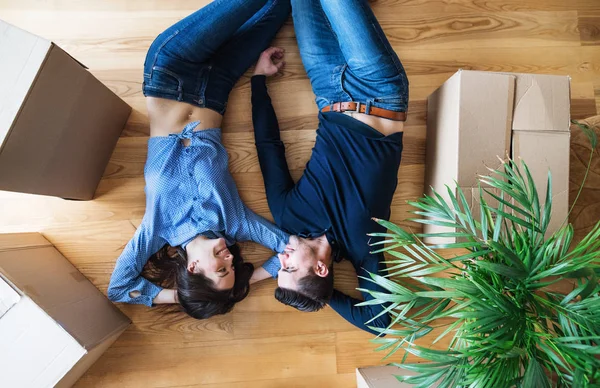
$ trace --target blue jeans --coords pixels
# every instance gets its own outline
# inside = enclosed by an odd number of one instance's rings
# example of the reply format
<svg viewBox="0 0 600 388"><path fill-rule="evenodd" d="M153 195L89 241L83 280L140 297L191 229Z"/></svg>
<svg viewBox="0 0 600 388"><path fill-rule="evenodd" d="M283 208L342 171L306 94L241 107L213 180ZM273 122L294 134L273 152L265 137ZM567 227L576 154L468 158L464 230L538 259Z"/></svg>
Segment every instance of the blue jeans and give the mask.
<svg viewBox="0 0 600 388"><path fill-rule="evenodd" d="M367 0L292 0L292 12L297 39L303 63L311 82L319 109L336 102L354 101L364 103L368 110L372 106L395 111L406 111L408 103L408 82L403 66L392 48L368 4Z"/></svg>
<svg viewBox="0 0 600 388"><path fill-rule="evenodd" d="M148 97L156 97L185 102L200 107L209 108L224 115L230 92L238 80L251 65L256 62L261 52L267 48L277 32L290 14L290 0L216 0L172 26L158 36L152 44L147 54L144 66L143 94Z"/></svg>

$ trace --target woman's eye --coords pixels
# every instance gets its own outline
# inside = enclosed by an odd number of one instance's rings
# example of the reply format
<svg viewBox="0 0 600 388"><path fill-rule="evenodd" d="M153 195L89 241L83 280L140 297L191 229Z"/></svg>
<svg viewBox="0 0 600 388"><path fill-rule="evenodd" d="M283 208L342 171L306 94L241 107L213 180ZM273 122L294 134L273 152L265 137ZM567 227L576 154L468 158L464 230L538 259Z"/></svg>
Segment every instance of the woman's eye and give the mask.
<svg viewBox="0 0 600 388"><path fill-rule="evenodd" d="M222 272L221 273L226 271L226 270L223 266L223 268L218 269L218 272Z"/></svg>

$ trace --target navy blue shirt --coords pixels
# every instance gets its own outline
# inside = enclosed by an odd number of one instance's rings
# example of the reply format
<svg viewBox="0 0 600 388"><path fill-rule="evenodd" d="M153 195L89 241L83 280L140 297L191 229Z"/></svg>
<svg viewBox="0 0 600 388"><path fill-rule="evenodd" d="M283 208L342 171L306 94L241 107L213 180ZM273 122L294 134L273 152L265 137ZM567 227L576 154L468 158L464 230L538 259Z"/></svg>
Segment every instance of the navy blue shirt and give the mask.
<svg viewBox="0 0 600 388"><path fill-rule="evenodd" d="M403 133L397 133L386 137L371 127L347 115L335 112L320 114L316 142L303 175L297 183L292 182L285 156L285 148L280 139L279 128L267 89L264 76L254 76L252 80L252 94L254 129L259 159L264 178L269 206L276 223L290 233L307 236L326 235L338 257L347 259L352 263L359 277L359 288L385 292L381 287L362 278L368 276L367 272L385 274L384 254L372 254L369 244L378 240L367 236L370 233L386 231L371 218L389 219L391 202L397 185L397 176L401 158ZM335 290L329 303L332 308L355 326L373 332L366 327L365 323L382 312L385 307L380 305L356 307L360 301ZM384 314L368 325L386 328L390 322L389 316ZM276 277L279 267L279 261L272 260L263 267ZM366 301L372 299L369 294L362 292Z"/></svg>

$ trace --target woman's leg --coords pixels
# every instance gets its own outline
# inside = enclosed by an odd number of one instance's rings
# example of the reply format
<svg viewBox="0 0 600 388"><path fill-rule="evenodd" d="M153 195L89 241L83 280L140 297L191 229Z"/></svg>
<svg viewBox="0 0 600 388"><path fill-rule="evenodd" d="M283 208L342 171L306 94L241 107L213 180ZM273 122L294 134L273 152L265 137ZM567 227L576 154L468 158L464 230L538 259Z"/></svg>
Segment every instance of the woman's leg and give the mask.
<svg viewBox="0 0 600 388"><path fill-rule="evenodd" d="M228 41L223 44L211 58L211 67L206 88L204 93L207 107L224 113L230 92L241 76L255 63L262 52L268 47L278 31L290 15L290 0L270 0L254 15L241 26Z"/></svg>
<svg viewBox="0 0 600 388"><path fill-rule="evenodd" d="M319 109L334 102L343 101L348 101L349 97L342 88L341 79L346 63L337 39L326 16L322 9L320 0L292 0L292 12L296 36L303 64L311 83Z"/></svg>
<svg viewBox="0 0 600 388"><path fill-rule="evenodd" d="M145 95L182 101L201 107L207 106L204 95L211 68L211 60L219 50L236 36L238 32L263 9L270 6L276 0L216 0L172 26L158 36L149 49L144 66L144 83L143 90Z"/></svg>
<svg viewBox="0 0 600 388"><path fill-rule="evenodd" d="M233 36L240 27L250 19L266 4L268 0L215 0L209 4L165 30L153 43L148 53L158 51L173 58L189 62L202 63L210 59L219 48Z"/></svg>
<svg viewBox="0 0 600 388"><path fill-rule="evenodd" d="M380 25L366 0L319 0L337 38L342 53L348 66L347 72L344 77L343 87L357 101L362 102L366 99L368 103L384 108L401 111L406 111L408 100L408 81L401 63L386 37Z"/></svg>

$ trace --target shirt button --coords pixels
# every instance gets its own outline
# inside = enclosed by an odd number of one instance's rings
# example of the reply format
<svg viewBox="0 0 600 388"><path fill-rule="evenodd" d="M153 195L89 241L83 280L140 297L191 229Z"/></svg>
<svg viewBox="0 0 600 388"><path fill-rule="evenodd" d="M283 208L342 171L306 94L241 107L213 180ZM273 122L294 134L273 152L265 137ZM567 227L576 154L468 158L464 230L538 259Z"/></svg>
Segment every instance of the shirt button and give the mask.
<svg viewBox="0 0 600 388"><path fill-rule="evenodd" d="M196 201L197 201L197 197L193 197L193 200Z"/></svg>
<svg viewBox="0 0 600 388"><path fill-rule="evenodd" d="M189 148L186 148L186 153L189 153L190 152Z"/></svg>
<svg viewBox="0 0 600 388"><path fill-rule="evenodd" d="M189 174L190 177L193 177L193 173L191 171Z"/></svg>

